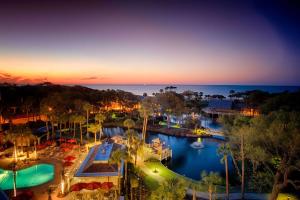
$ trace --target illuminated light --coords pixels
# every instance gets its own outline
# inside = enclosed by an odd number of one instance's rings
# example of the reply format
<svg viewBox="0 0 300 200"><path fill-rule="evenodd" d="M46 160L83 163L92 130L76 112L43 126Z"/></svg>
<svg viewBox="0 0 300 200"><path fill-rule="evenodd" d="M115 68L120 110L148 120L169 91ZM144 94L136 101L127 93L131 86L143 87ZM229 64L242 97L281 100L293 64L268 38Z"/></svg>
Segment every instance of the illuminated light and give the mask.
<svg viewBox="0 0 300 200"><path fill-rule="evenodd" d="M64 180L62 180L61 185L61 194L65 195L64 194L65 190L64 192L65 188L65 184Z"/></svg>

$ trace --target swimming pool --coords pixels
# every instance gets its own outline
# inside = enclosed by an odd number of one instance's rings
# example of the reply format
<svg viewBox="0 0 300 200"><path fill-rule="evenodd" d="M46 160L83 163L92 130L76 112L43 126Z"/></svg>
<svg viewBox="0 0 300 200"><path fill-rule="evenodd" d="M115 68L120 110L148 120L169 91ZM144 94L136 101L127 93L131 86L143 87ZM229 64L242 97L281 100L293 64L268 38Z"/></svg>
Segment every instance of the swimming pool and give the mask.
<svg viewBox="0 0 300 200"><path fill-rule="evenodd" d="M54 179L54 166L49 164L38 164L36 165L35 165L25 169L19 170L16 173L16 180L17 188L24 188L36 186L45 183ZM6 190L13 189L13 172L10 170L6 170L0 169L0 187L2 190Z"/></svg>

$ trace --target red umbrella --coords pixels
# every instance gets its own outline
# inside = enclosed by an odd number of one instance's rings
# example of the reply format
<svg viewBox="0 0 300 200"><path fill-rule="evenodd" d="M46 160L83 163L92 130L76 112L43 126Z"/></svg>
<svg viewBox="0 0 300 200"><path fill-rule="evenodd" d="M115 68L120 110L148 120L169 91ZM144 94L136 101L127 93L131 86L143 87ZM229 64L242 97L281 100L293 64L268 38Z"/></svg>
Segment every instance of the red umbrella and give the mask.
<svg viewBox="0 0 300 200"><path fill-rule="evenodd" d="M74 162L64 162L63 165L64 167L68 167L74 164L72 163Z"/></svg>
<svg viewBox="0 0 300 200"><path fill-rule="evenodd" d="M64 147L60 149L64 152L66 152L72 150L69 148Z"/></svg>
<svg viewBox="0 0 300 200"><path fill-rule="evenodd" d="M111 182L104 182L101 184L101 188L105 190L109 190L113 187L113 183Z"/></svg>
<svg viewBox="0 0 300 200"><path fill-rule="evenodd" d="M71 161L75 159L76 157L69 155L71 156L67 156L63 159L66 161Z"/></svg>
<svg viewBox="0 0 300 200"><path fill-rule="evenodd" d="M66 142L72 143L76 143L77 142L76 139L70 139Z"/></svg>
<svg viewBox="0 0 300 200"><path fill-rule="evenodd" d="M80 188L83 189L87 187L87 183L80 183Z"/></svg>
<svg viewBox="0 0 300 200"><path fill-rule="evenodd" d="M85 189L92 190L97 189L101 187L101 183L99 182L90 182L92 183L88 183L86 187L85 188Z"/></svg>
<svg viewBox="0 0 300 200"><path fill-rule="evenodd" d="M59 138L58 141L63 142L66 140L63 138Z"/></svg>
<svg viewBox="0 0 300 200"><path fill-rule="evenodd" d="M70 187L70 191L80 191L82 189L80 183L76 183L78 184L75 184Z"/></svg>

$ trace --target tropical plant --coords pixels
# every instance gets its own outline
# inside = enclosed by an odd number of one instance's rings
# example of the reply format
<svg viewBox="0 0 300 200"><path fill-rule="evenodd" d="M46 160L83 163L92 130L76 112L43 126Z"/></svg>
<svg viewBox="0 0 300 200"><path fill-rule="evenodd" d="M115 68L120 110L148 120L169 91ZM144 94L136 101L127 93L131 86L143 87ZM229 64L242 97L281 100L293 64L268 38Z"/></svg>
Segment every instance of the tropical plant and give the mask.
<svg viewBox="0 0 300 200"><path fill-rule="evenodd" d="M249 127L250 119L249 117L241 116L234 116L236 117L229 116L224 116L221 120L222 124L223 122L225 134L229 137L230 153L232 154L233 162L234 164L241 181L241 198L244 199L245 187L245 161L246 157L245 147L249 141L246 137L248 138L249 136ZM240 159L241 164L240 168L237 163L236 158Z"/></svg>
<svg viewBox="0 0 300 200"><path fill-rule="evenodd" d="M87 135L88 138L89 134L88 136L89 132L88 134L89 123L89 114L92 108L93 108L91 104L87 102L83 102L83 108L86 112L86 121Z"/></svg>
<svg viewBox="0 0 300 200"><path fill-rule="evenodd" d="M85 121L85 117L81 115L77 115L75 119L75 122L79 124L80 130L80 144L84 143L83 142L82 131L82 125Z"/></svg>
<svg viewBox="0 0 300 200"><path fill-rule="evenodd" d="M181 179L175 178L171 178L173 179L169 179L162 183L162 184L158 189L153 192L152 191L151 198L153 200L172 200L176 199L177 200L183 200L186 194L186 187L184 183Z"/></svg>
<svg viewBox="0 0 300 200"><path fill-rule="evenodd" d="M140 114L143 119L142 135L142 139L143 145L145 142L147 128L148 118L152 113L153 115L154 109L154 105L153 98L151 97L145 97L141 103L141 106L139 110Z"/></svg>
<svg viewBox="0 0 300 200"><path fill-rule="evenodd" d="M50 115L52 110L50 102L46 99L43 99L40 104L40 113L41 115L45 115L47 118L45 123L46 123L47 136L47 140L51 139L50 138L49 125L49 121Z"/></svg>
<svg viewBox="0 0 300 200"><path fill-rule="evenodd" d="M88 128L88 131L93 133L94 135L94 141L96 144L97 140L97 133L99 130L99 126L96 124L90 124Z"/></svg>
<svg viewBox="0 0 300 200"><path fill-rule="evenodd" d="M201 180L200 184L207 188L208 194L209 192L209 200L212 200L213 193L216 192L216 186L222 183L222 179L219 175L218 173L212 172L211 171L208 175L206 171L203 171L201 174Z"/></svg>
<svg viewBox="0 0 300 200"><path fill-rule="evenodd" d="M228 144L221 144L218 149L217 151L218 155L222 156L221 163L224 163L225 167L226 179L226 199L229 199L229 182L228 165L228 157L230 154L230 148Z"/></svg>
<svg viewBox="0 0 300 200"><path fill-rule="evenodd" d="M135 126L135 122L131 119L126 119L123 123L124 126L127 127L128 130L134 128Z"/></svg>
<svg viewBox="0 0 300 200"><path fill-rule="evenodd" d="M300 168L300 161L299 163L300 155L300 113L296 112L288 112L280 111L271 113L268 115L262 115L252 119L249 128L250 136L248 139L250 144L255 147L258 147L261 154L265 159L263 162L259 156L258 163L263 163L263 166L266 172L270 172L274 174L272 190L270 198L272 200L276 200L279 193L284 189L290 187L290 189L294 188L296 190L300 190L300 183L294 175ZM262 179L268 180L265 175L261 175ZM256 159L254 156L250 159Z"/></svg>
<svg viewBox="0 0 300 200"><path fill-rule="evenodd" d="M116 164L118 169L118 194L120 194L121 186L120 182L121 176L121 167L123 159L126 157L125 152L119 149L117 150L116 150L112 153L110 158L109 159L109 163L112 164Z"/></svg>
<svg viewBox="0 0 300 200"><path fill-rule="evenodd" d="M100 141L103 134L102 126L104 121L106 118L106 116L104 114L100 113L99 113L95 115L95 121L98 122L100 137L99 135L99 139Z"/></svg>

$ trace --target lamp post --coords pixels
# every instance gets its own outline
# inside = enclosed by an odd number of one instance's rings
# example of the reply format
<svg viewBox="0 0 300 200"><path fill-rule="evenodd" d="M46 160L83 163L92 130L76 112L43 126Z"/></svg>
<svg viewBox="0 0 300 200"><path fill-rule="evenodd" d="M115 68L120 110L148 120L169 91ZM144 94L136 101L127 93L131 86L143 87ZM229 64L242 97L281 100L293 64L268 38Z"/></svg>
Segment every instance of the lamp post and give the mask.
<svg viewBox="0 0 300 200"><path fill-rule="evenodd" d="M34 142L34 154L36 160L37 158L37 153L36 140Z"/></svg>
<svg viewBox="0 0 300 200"><path fill-rule="evenodd" d="M17 193L16 180L17 182L16 177L16 163L13 163L12 167L13 175L13 189L14 193L13 196L16 197L17 195Z"/></svg>
<svg viewBox="0 0 300 200"><path fill-rule="evenodd" d="M16 163L17 161L17 154L16 141L14 141L14 157Z"/></svg>

